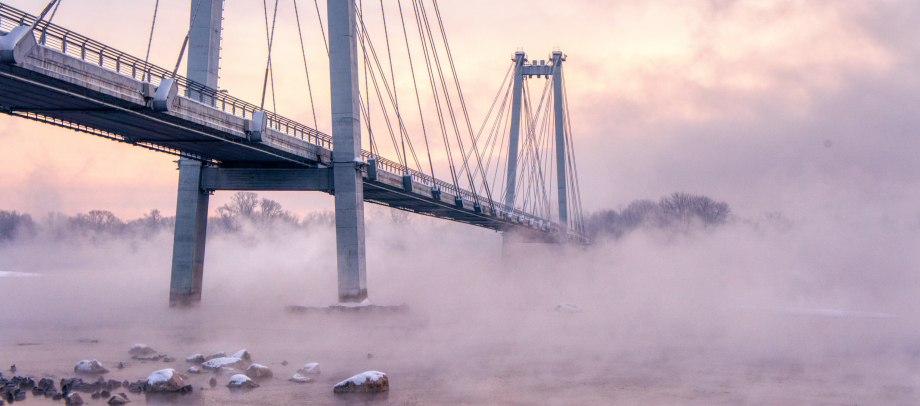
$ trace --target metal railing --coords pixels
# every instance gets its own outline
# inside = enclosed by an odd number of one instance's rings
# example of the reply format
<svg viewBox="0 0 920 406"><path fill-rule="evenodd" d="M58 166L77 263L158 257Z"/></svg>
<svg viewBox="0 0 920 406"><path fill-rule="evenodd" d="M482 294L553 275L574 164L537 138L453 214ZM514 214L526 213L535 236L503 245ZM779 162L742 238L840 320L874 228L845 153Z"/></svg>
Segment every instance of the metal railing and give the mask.
<svg viewBox="0 0 920 406"><path fill-rule="evenodd" d="M43 22L36 26L34 34L39 44L127 76L157 85L165 78L173 77L172 72L159 66L147 63L140 59L57 25ZM499 210L516 219L543 221L553 227L553 223L532 214L516 209L508 211L503 204L488 200L471 192L380 156L376 156L379 168L395 174L410 174L413 180L430 187L436 186L443 192ZM190 80L180 75L174 75L180 95L238 117L250 120L254 111L264 110L258 106L229 95L226 91L220 91ZM268 126L277 131L331 150L333 146L332 136L274 113L266 111ZM0 30L9 31L18 26L32 24L36 17L0 2ZM375 156L366 150L362 150L362 158L367 159Z"/></svg>

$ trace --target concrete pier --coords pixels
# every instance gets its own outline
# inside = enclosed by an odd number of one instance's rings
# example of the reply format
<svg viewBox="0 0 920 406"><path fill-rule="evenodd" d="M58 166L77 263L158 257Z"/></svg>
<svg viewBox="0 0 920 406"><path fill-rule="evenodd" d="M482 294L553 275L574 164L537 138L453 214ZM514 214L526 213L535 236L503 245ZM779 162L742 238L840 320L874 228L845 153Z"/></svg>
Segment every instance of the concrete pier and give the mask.
<svg viewBox="0 0 920 406"><path fill-rule="evenodd" d="M360 165L361 149L361 137L357 59L356 18L353 0L327 0L329 28L329 48L333 150L333 174L334 182L339 302L360 302L367 298L364 215L363 177Z"/></svg>
<svg viewBox="0 0 920 406"><path fill-rule="evenodd" d="M170 291L170 306L187 306L200 302L201 297L208 211L209 193L200 187L202 168L202 162L186 159L179 159L179 185L178 190Z"/></svg>

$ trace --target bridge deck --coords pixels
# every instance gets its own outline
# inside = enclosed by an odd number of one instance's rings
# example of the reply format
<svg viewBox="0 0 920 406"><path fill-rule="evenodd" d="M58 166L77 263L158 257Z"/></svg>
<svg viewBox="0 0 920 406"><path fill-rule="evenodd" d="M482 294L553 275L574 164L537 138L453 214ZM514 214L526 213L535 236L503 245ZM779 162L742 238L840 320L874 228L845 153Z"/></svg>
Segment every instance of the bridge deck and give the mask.
<svg viewBox="0 0 920 406"><path fill-rule="evenodd" d="M245 105L231 109L216 90L193 88L189 82L177 98L177 103L167 112L157 112L151 109L143 95L145 72L138 72L136 63L123 67L131 57L110 49L98 50L98 64L88 59L86 42L76 57L67 42L80 36L68 32L62 36L61 47L37 45L20 65L0 64L0 109L5 113L97 135L148 148L204 161L215 167L252 168L325 168L331 161L331 137L274 114L262 142L251 142L243 129L248 109ZM552 240L561 238L558 225L523 212L507 214L493 212L499 205L426 175L412 171L412 191L405 191L400 173L407 169L383 159L376 179L369 180L365 169L364 198L369 202L501 231L517 230L536 240ZM442 191L440 199L433 199L432 188L436 184ZM116 58L114 71L105 62L105 58ZM586 241L583 236L569 233L568 239ZM462 205L456 205L454 195L462 196ZM163 78L154 74L151 81L158 82ZM11 9L1 4L4 13Z"/></svg>

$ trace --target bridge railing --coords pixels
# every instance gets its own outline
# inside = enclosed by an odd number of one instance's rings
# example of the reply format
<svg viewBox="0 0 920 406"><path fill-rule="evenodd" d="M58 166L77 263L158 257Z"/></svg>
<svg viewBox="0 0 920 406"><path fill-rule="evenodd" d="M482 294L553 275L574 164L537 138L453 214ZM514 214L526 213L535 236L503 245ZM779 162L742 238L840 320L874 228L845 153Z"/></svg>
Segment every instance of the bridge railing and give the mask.
<svg viewBox="0 0 920 406"><path fill-rule="evenodd" d="M79 34L53 24L40 23L36 28L34 33L38 43L66 54L114 71L124 75L158 85L162 79L173 77L172 72ZM252 113L262 109L258 106L232 96L223 91L213 89L179 75L175 75L180 94L233 115L248 119L252 119ZM269 126L279 132L331 149L333 144L331 136L287 118L271 112L267 112ZM34 21L35 17L0 2L0 29L8 31L16 26L30 24Z"/></svg>
<svg viewBox="0 0 920 406"><path fill-rule="evenodd" d="M211 88L178 75L173 76L172 71L150 63L89 38L54 24L41 23L36 28L34 33L39 44L127 76L157 85L165 78L174 77L179 87L179 93L186 97L244 119L251 119L254 111L264 110L258 106L232 96L225 91ZM414 181L430 187L437 186L442 192L456 196L507 212L502 204L488 201L485 197L436 178L388 159L377 156L378 167L391 173L400 174L409 173ZM274 113L266 111L269 126L275 130L331 150L333 146L332 137L315 129ZM36 17L0 2L0 29L9 32L12 28L22 25L32 24ZM540 221L544 220L533 214L515 209L508 213L516 219ZM362 157L367 159L373 156L369 151L362 150Z"/></svg>

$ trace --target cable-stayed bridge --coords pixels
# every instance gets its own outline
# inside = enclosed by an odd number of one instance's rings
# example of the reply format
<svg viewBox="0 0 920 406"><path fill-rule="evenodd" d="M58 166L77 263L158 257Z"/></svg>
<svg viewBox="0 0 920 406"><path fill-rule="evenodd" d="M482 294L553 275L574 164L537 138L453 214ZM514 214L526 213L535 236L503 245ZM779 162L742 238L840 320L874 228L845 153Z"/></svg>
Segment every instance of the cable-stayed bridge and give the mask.
<svg viewBox="0 0 920 406"><path fill-rule="evenodd" d="M176 306L200 301L209 197L214 190L293 190L326 192L335 196L339 291L340 302L353 302L367 299L363 201L503 232L506 241L586 244L562 71L563 54L557 50L546 60L530 62L522 51L515 53L507 74L478 132L472 127L436 1L431 0L437 20L430 19L423 0L412 0L414 18L424 56L413 63L402 5L398 5L413 80L414 98L403 96L400 109L389 36L385 58L375 50L359 5L350 0L327 0L328 41L322 36L329 56L332 117L332 136L263 108L269 84L274 95L271 53L274 30L269 24L269 7L264 7L268 53L261 105L246 102L217 89L223 0L191 0L190 28L179 57L188 49L186 77L168 70L51 23L60 1L54 1L37 17L0 2L0 112L179 156L179 181L170 302ZM416 73L429 80L436 119L429 114L427 131ZM417 153L407 122L412 108L416 104L427 156ZM447 181L434 177L436 161L431 156L440 152L447 157L437 170L451 175ZM531 78L546 79L538 99L531 96L528 84ZM389 134L395 160L381 156L380 149ZM430 148L429 135L442 137L441 151ZM361 149L362 138L369 140L370 150ZM369 118L376 107L377 124ZM361 86L361 66L364 70L364 90ZM317 3L317 18L324 23Z"/></svg>

